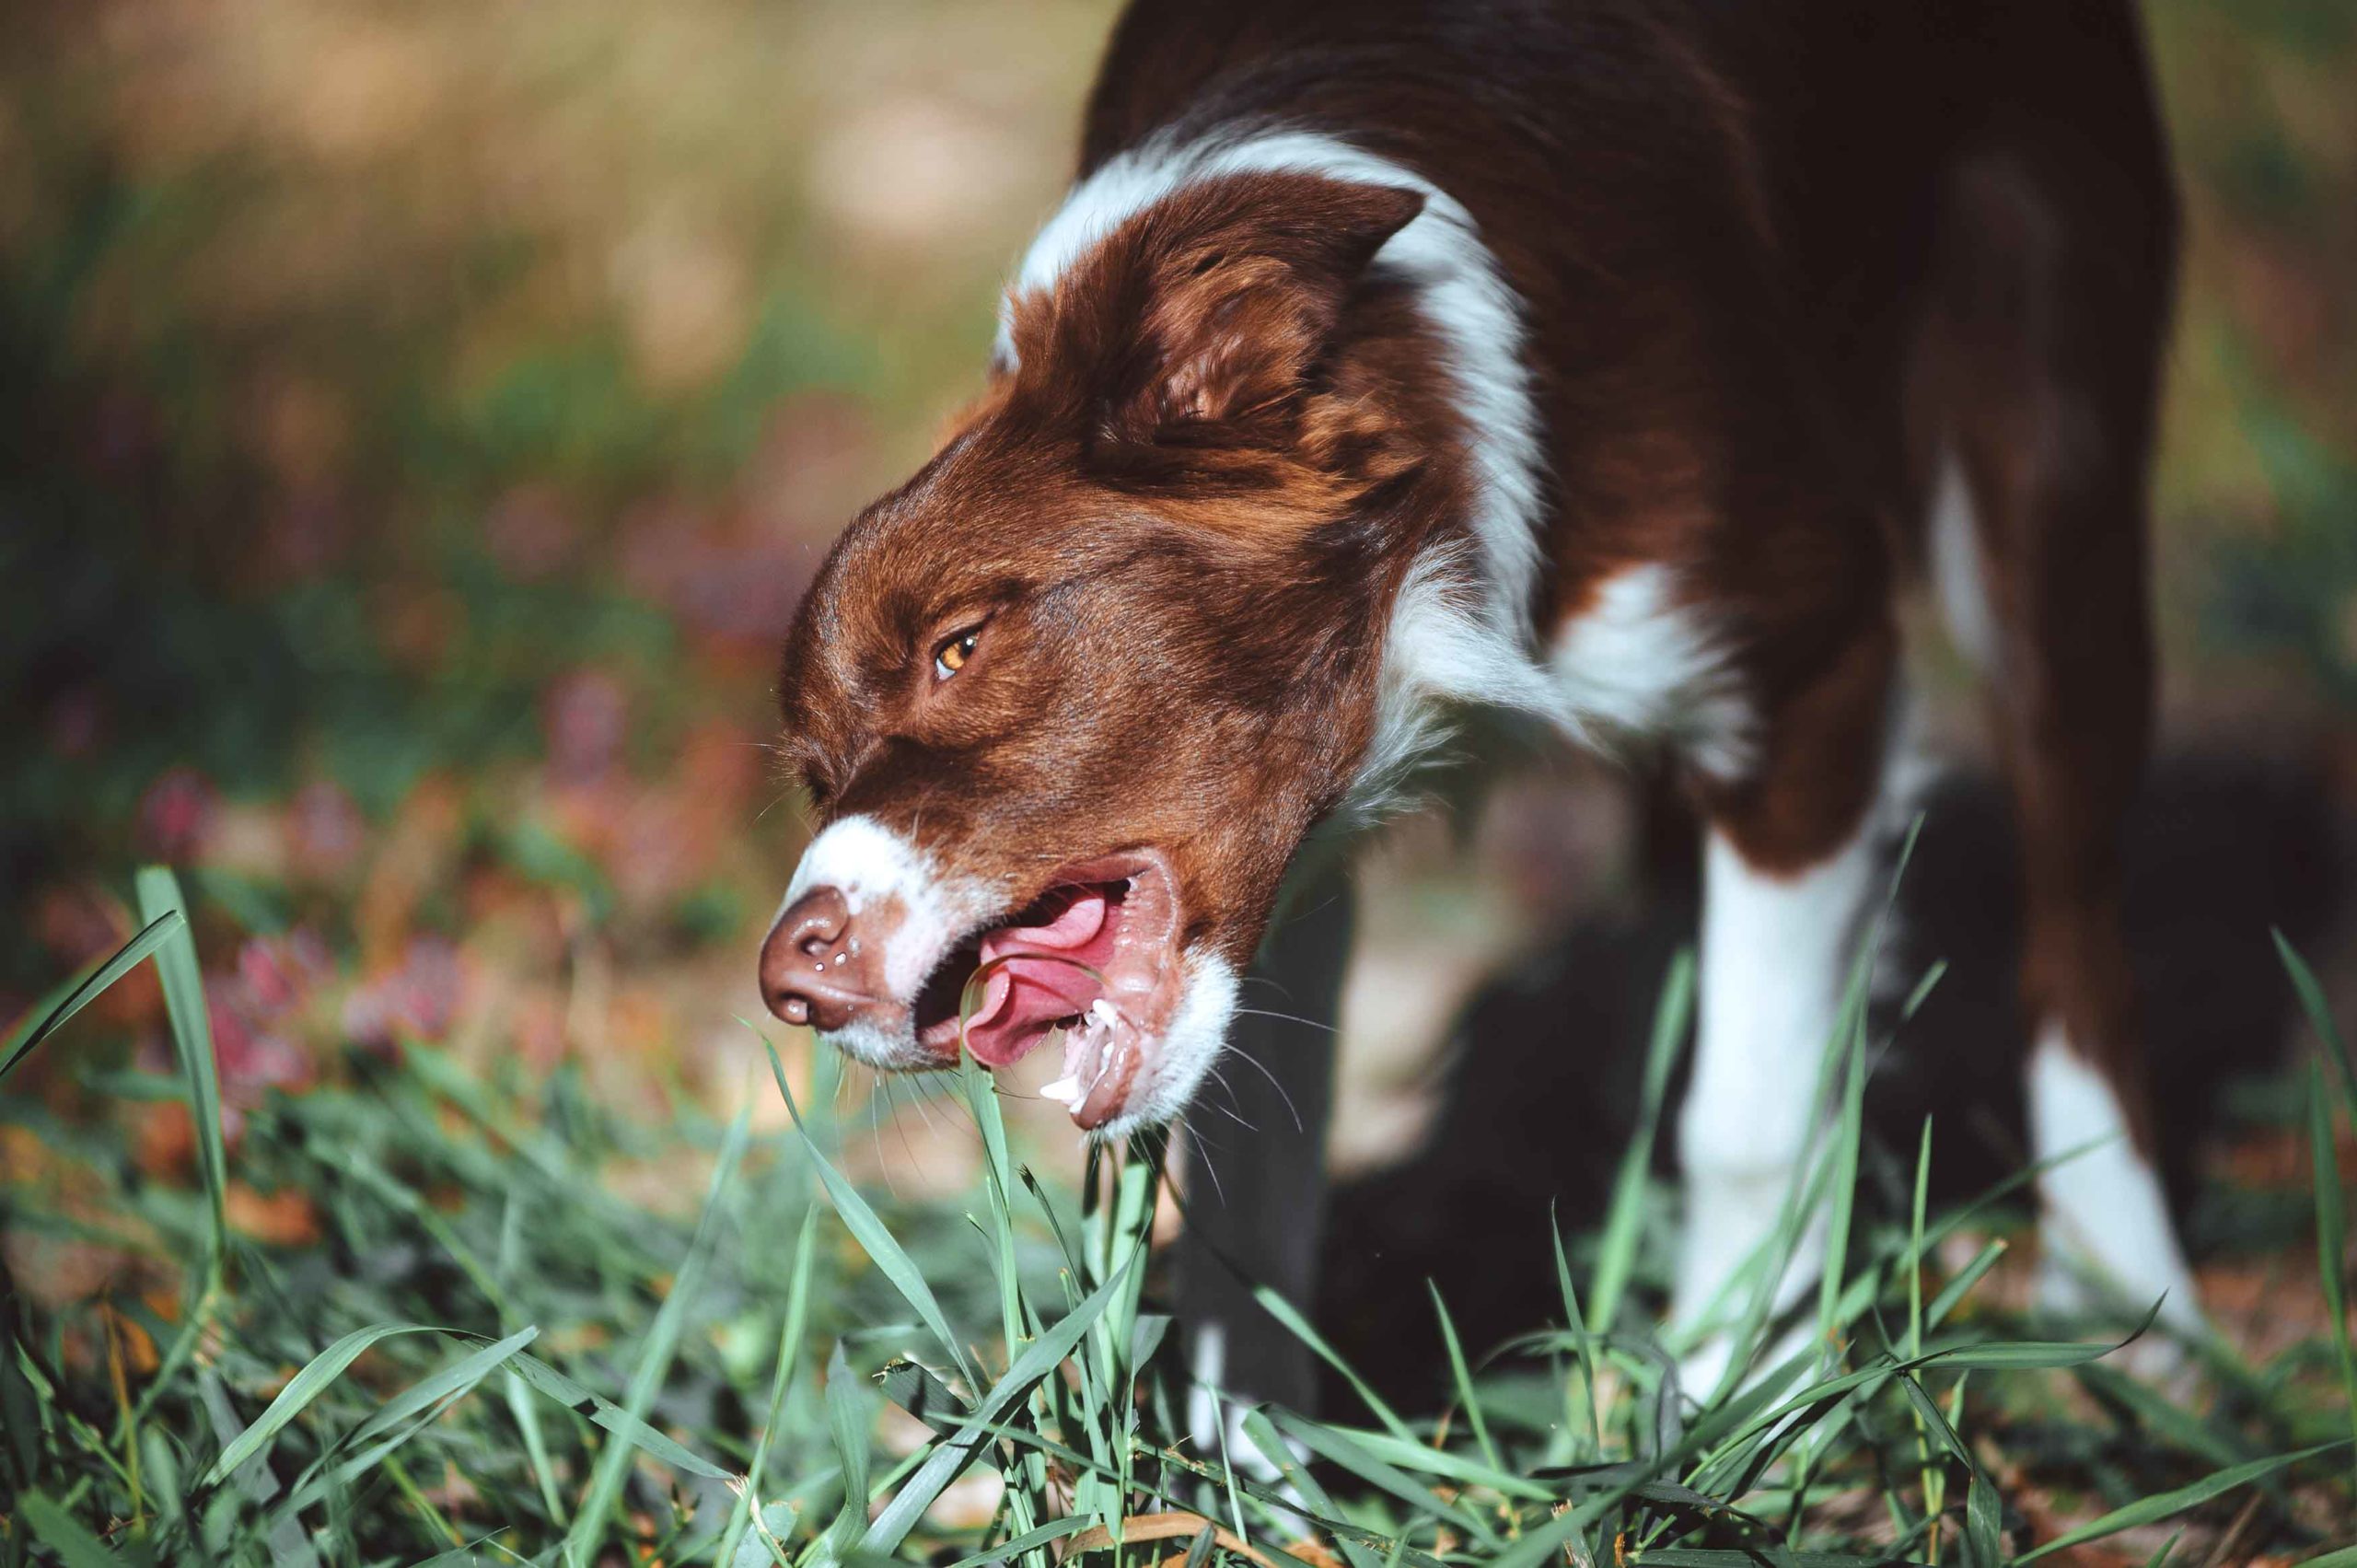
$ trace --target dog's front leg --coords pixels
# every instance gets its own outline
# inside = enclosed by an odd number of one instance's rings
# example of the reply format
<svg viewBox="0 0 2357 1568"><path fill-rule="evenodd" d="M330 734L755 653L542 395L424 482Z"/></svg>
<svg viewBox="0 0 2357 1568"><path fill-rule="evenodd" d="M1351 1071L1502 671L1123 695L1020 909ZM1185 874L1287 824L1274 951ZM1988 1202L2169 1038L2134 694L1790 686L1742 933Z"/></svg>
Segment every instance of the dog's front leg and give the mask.
<svg viewBox="0 0 2357 1568"><path fill-rule="evenodd" d="M1257 1470L1262 1461L1237 1432L1242 1410L1263 1400L1306 1411L1315 1394L1316 1368L1306 1345L1252 1300L1252 1285L1264 1283L1306 1315L1315 1296L1326 1205L1324 1144L1333 1092L1334 1026L1352 938L1352 897L1347 877L1339 869L1301 889L1288 901L1293 912L1271 930L1247 981L1217 1083L1188 1114L1185 1150L1186 1226L1177 1252L1177 1300L1190 1373L1197 1381L1188 1406L1190 1433L1201 1453L1216 1454L1223 1411L1231 1458Z"/></svg>
<svg viewBox="0 0 2357 1568"><path fill-rule="evenodd" d="M1820 1141L1820 1080L1865 912L1887 873L1876 830L1889 783L1885 746L1890 636L1878 621L1770 718L1758 772L1738 787L1704 791L1707 820L1695 1061L1678 1127L1686 1208L1672 1307L1672 1322L1693 1337L1681 1376L1689 1395L1708 1400L1734 1355L1748 1352L1732 1336L1772 1271L1771 1304L1778 1311L1796 1301L1823 1269L1822 1195L1808 1214L1787 1209ZM1798 1223L1781 1254L1773 1244L1789 1212Z"/></svg>

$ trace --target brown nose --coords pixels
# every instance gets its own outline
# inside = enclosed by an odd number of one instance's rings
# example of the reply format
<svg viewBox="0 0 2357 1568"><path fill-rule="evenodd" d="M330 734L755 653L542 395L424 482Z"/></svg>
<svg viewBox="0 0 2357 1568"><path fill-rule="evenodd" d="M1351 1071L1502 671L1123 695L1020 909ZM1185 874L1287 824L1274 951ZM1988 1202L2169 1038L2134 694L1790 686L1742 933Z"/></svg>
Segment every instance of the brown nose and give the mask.
<svg viewBox="0 0 2357 1568"><path fill-rule="evenodd" d="M882 953L864 946L844 894L830 885L807 889L782 912L764 943L760 958L760 983L766 1006L783 1021L827 1031L840 1029L861 1011L878 1005L883 999L876 993Z"/></svg>

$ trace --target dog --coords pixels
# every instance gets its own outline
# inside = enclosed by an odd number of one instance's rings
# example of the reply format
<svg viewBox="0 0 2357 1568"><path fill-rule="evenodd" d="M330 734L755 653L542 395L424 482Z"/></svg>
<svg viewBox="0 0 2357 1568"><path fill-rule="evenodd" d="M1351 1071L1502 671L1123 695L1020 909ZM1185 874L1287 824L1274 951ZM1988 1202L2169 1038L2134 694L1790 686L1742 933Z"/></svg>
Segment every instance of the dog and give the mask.
<svg viewBox="0 0 2357 1568"><path fill-rule="evenodd" d="M956 1060L961 990L981 973L964 1046L995 1069L1062 1030L1062 1070L1043 1091L1103 1139L1179 1116L1239 1028L1239 993L1282 898L1406 798L1459 714L1503 709L1585 745L1665 756L1703 825L1703 909L1692 1084L1677 1128L1687 1198L1671 1318L1705 1326L1776 1218L1820 1123L1814 1086L1865 912L1887 885L1876 842L1902 797L1899 600L1922 584L1981 676L2024 846L2028 1103L2039 1182L2054 1289L2090 1279L2198 1323L2189 1272L2160 1194L2120 912L2119 830L2152 727L2146 481L2174 276L2178 215L2139 29L2127 0L1135 0L1117 24L1085 116L1077 180L1017 267L981 398L917 474L852 521L807 589L783 650L781 752L818 825L760 958L768 1006L877 1069L923 1069ZM1191 1219L1236 1267L1306 1299L1328 1049L1310 1038L1263 1061L1313 1111L1300 1133L1265 1125ZM1244 1393L1303 1397L1298 1352L1240 1368L1220 1311L1188 1311L1198 1373ZM1727 1349L1705 1333L1689 1376L1716 1377Z"/></svg>

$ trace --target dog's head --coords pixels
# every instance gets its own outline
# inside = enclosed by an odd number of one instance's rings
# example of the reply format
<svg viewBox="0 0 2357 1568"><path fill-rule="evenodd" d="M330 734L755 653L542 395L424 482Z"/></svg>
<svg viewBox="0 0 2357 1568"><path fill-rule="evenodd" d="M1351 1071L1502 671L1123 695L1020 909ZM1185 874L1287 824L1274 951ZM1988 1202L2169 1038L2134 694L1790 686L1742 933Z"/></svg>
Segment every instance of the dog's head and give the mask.
<svg viewBox="0 0 2357 1568"><path fill-rule="evenodd" d="M770 1006L877 1066L923 1068L956 1059L962 993L980 970L965 1040L983 1063L1005 1065L1065 1025L1067 1070L1051 1090L1082 1126L1110 1133L1175 1114L1194 1092L1224 1040L1237 988L1296 848L1350 789L1373 735L1386 617L1400 579L1398 518L1419 505L1437 454L1405 359L1421 349L1414 309L1370 262L1422 203L1416 192L1284 173L1209 180L1134 215L1071 262L1052 284L1011 300L1010 343L984 400L911 481L867 508L842 535L801 604L782 662L783 752L822 827L796 870L761 963Z"/></svg>

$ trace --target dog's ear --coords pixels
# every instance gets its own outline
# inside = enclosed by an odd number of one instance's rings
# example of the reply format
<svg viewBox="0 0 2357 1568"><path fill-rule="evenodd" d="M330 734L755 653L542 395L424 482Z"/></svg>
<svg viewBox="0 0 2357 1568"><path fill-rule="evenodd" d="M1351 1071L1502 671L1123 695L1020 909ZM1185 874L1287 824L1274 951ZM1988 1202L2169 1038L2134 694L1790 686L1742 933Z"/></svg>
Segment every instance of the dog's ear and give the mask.
<svg viewBox="0 0 2357 1568"><path fill-rule="evenodd" d="M1158 215L1174 233L1155 258L1130 384L1113 387L1109 415L1123 438L1162 445L1273 445L1286 439L1304 395L1329 353L1345 304L1383 244L1421 212L1424 199L1412 190L1298 177L1238 178L1203 190L1196 202L1175 201Z"/></svg>
<svg viewBox="0 0 2357 1568"><path fill-rule="evenodd" d="M1027 370L1039 353L1087 400L1086 438L1099 459L1116 464L1211 456L1221 449L1282 447L1295 437L1302 408L1332 349L1346 307L1382 246L1422 211L1424 197L1413 190L1288 173L1235 175L1191 185L1120 227L1061 281L1045 312L1016 311L1016 343Z"/></svg>

